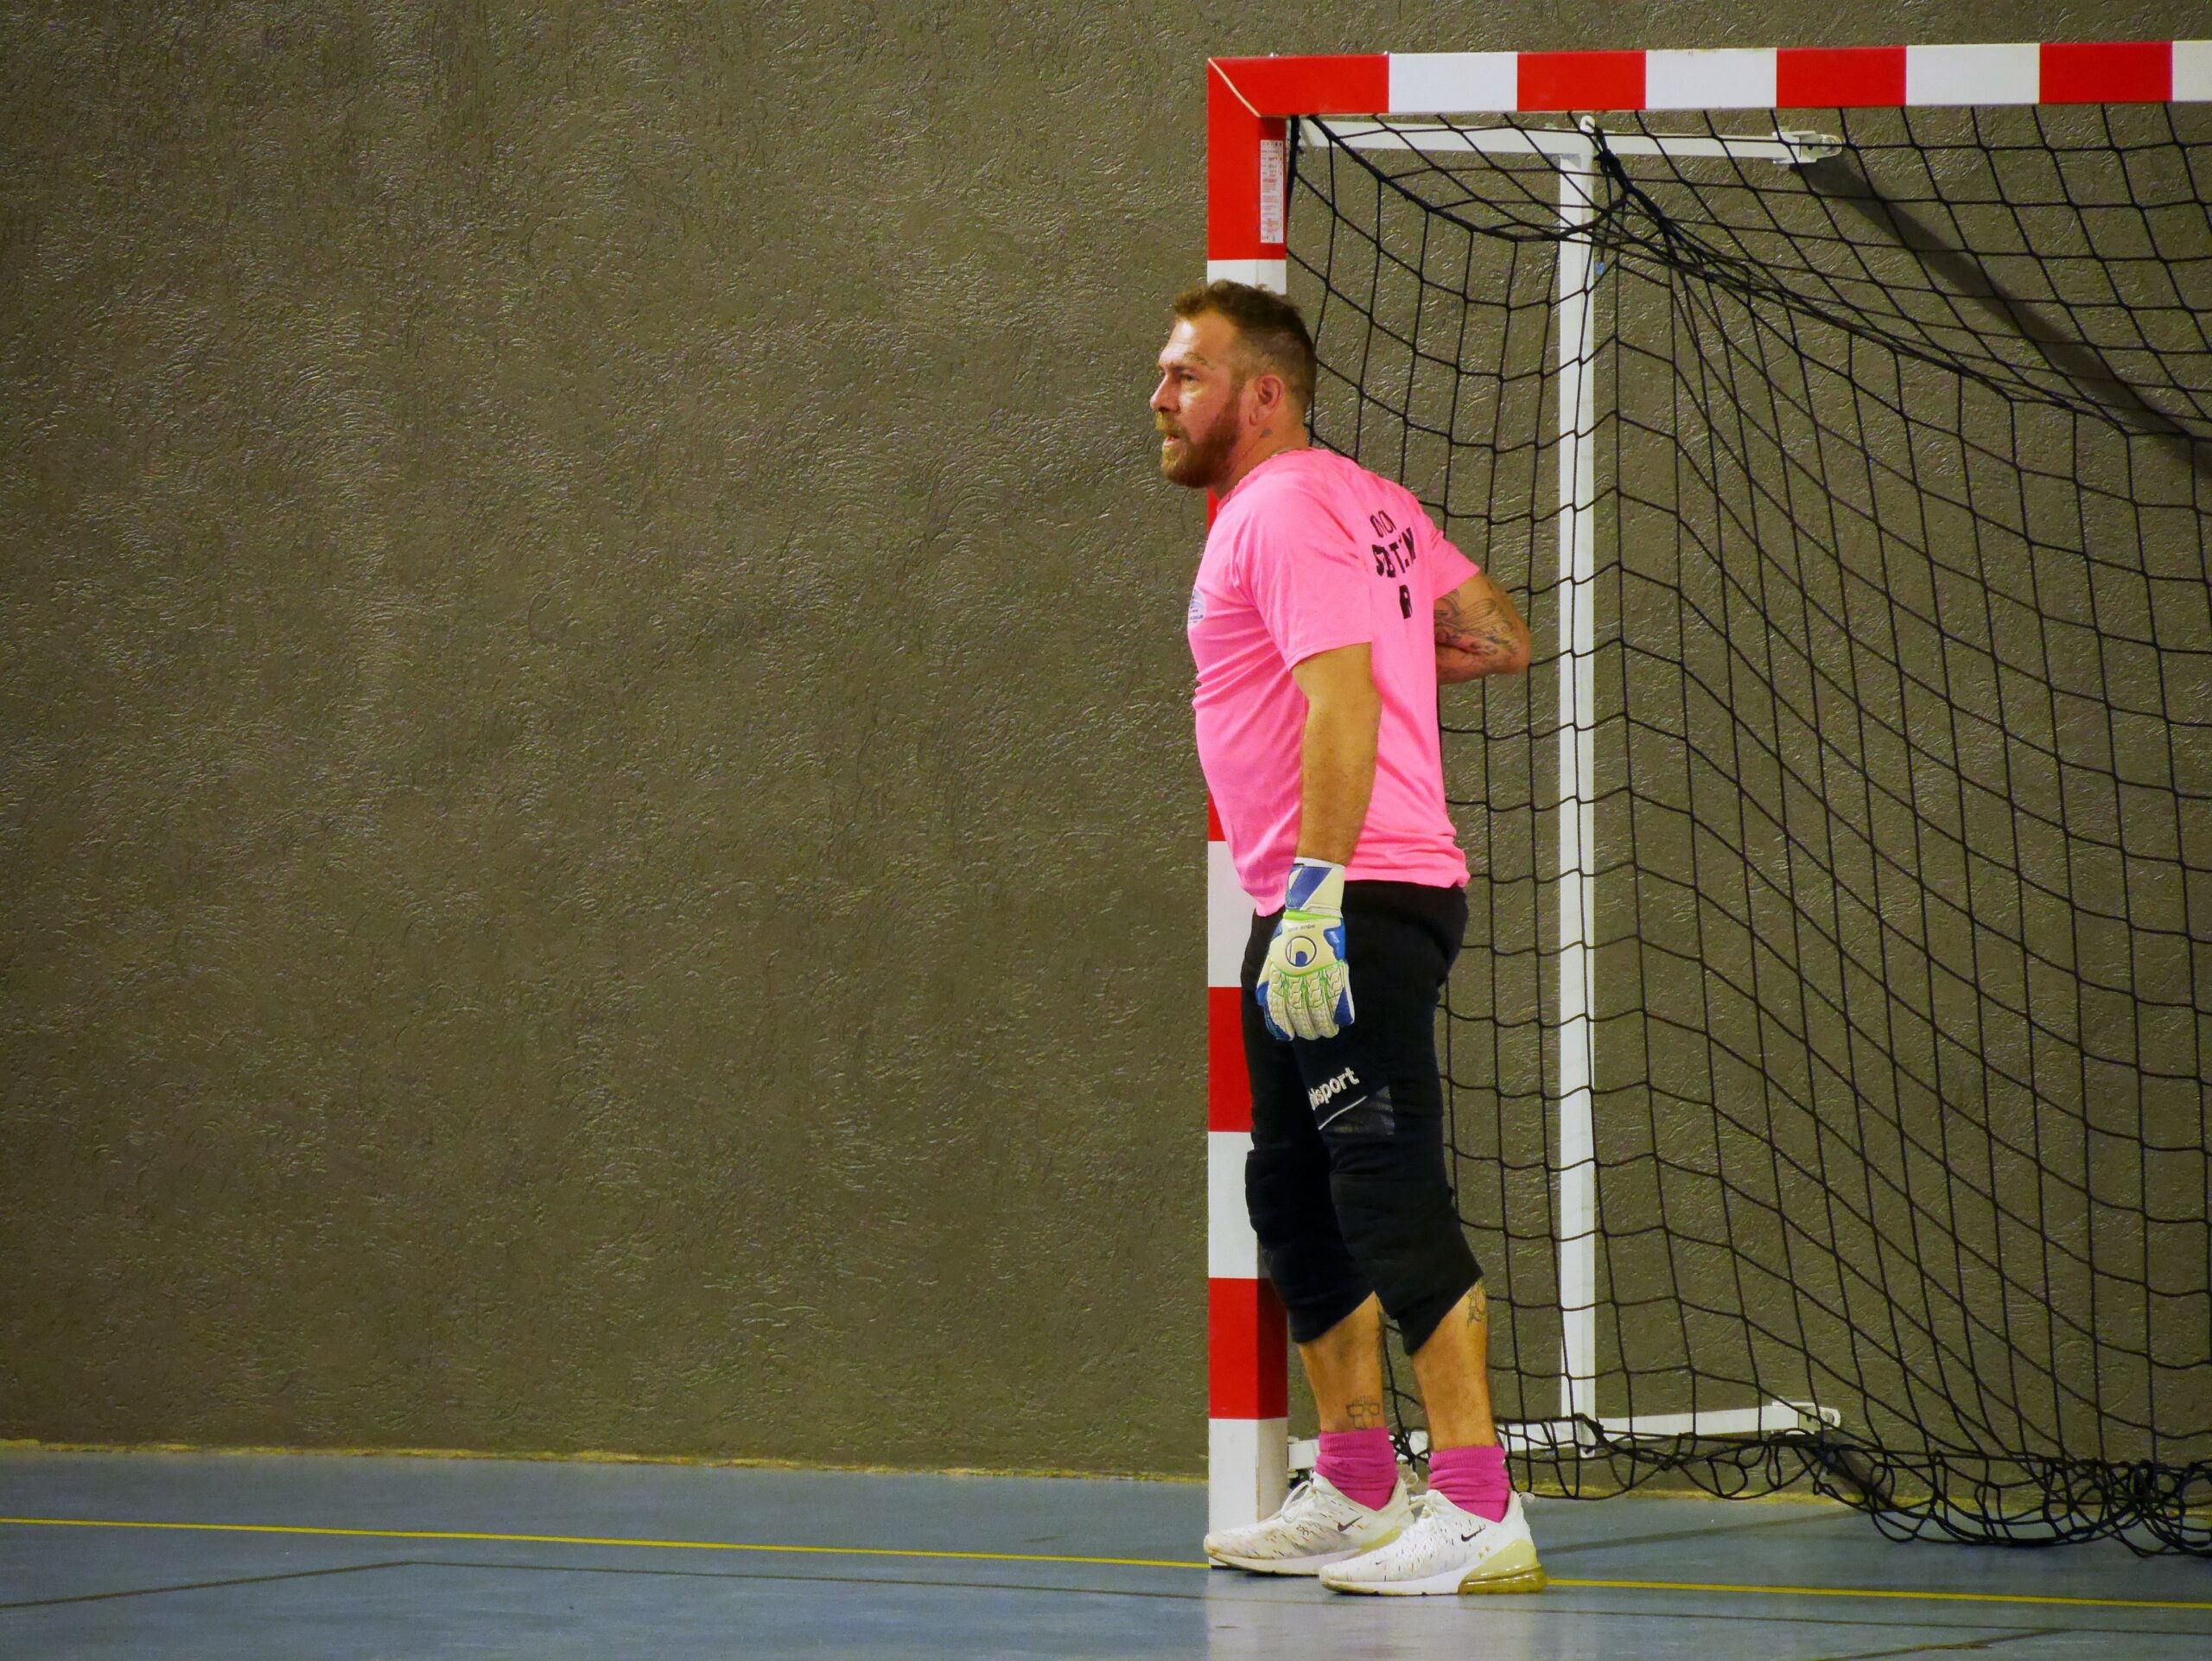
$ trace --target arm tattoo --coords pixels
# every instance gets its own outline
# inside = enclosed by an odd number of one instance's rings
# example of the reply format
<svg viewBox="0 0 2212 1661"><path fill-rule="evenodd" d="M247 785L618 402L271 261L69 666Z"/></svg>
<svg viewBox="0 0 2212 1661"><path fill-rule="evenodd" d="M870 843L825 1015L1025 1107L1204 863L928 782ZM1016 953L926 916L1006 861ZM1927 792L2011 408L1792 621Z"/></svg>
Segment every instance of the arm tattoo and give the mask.
<svg viewBox="0 0 2212 1661"><path fill-rule="evenodd" d="M1469 1319L1471 1324L1487 1324L1488 1303L1485 1288L1478 1281L1468 1295Z"/></svg>
<svg viewBox="0 0 2212 1661"><path fill-rule="evenodd" d="M1352 1401L1346 1407L1346 1418L1351 1429L1357 1430L1381 1428L1386 1423L1383 1404L1378 1397L1366 1397Z"/></svg>
<svg viewBox="0 0 2212 1661"><path fill-rule="evenodd" d="M1464 602L1454 591L1440 598L1435 604L1435 640L1438 651L1465 658L1482 673L1495 665L1513 661L1518 653L1515 628L1491 599L1483 598Z"/></svg>

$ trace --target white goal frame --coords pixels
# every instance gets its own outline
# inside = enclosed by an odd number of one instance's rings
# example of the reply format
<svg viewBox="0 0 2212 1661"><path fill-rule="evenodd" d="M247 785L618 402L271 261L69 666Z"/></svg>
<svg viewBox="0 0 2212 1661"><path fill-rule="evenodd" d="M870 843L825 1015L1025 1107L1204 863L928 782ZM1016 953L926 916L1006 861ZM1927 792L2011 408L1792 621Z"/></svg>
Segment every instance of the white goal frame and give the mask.
<svg viewBox="0 0 2212 1661"><path fill-rule="evenodd" d="M1561 239L1554 284L1559 330L1559 690L1560 1062L1548 1094L1556 1100L1557 1264L1562 1333L1558 1418L1501 1426L1508 1447L1590 1445L1594 1424L1610 1441L1642 1437L1764 1435L1840 1423L1835 1409L1778 1400L1730 1410L1606 1417L1598 1393L1594 977L1595 723L1596 476L1592 241L1579 232L1597 213L1598 140L1618 156L1731 156L1794 165L1833 151L1825 135L1783 130L1742 137L1602 133L1602 112L2212 100L2212 41L2199 41L1564 53L1474 53L1212 60L1208 65L1208 274L1287 291L1287 142L1290 122L1332 116L1328 141L1353 147L1547 156L1558 169ZM1252 913L1209 813L1209 1524L1230 1527L1273 1511L1294 1465L1311 1462L1312 1443L1291 1448L1287 1437L1287 1349L1283 1315L1261 1272L1243 1198L1251 1112L1241 1051L1237 971ZM1584 112L1576 124L1552 129L1420 125L1424 116Z"/></svg>

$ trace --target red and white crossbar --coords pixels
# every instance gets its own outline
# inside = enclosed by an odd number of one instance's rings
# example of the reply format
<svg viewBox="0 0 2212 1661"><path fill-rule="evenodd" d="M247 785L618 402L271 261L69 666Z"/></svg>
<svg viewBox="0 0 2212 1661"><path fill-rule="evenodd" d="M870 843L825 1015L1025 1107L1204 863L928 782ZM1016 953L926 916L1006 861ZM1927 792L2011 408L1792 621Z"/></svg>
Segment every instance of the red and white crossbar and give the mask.
<svg viewBox="0 0 2212 1661"><path fill-rule="evenodd" d="M2137 103L2212 101L2212 41L1600 52L1403 54L1211 60L1208 65L1208 274L1287 290L1286 123L1302 117ZM1238 970L1252 915L1209 807L1209 1274L1210 1511L1212 1527L1236 1525L1273 1511L1287 1477L1287 1333L1282 1312L1261 1273L1243 1202L1243 1165L1249 1145L1250 1097L1242 1054ZM1565 1293L1569 1250L1587 1259L1594 1218L1594 1155L1563 1127L1587 1121L1561 1111L1561 1207L1577 1220L1562 1233L1562 1308L1568 1327L1560 1421L1513 1427L1516 1444L1577 1440L1596 1412L1594 1355L1588 1298ZM1598 1421L1612 1435L1764 1434L1834 1416L1815 1404L1774 1402L1758 1408L1673 1417ZM1586 459L1581 417L1562 398L1562 582L1587 581ZM1584 745L1562 745L1562 848L1589 846L1592 830L1580 813L1592 767ZM1580 905L1562 901L1562 985L1579 981L1588 893ZM1561 657L1580 665L1588 657L1582 606L1563 608ZM1563 242L1560 302L1570 316L1586 281L1573 264L1572 235ZM1579 1075L1562 1064L1562 1108L1592 1095L1593 1053ZM1585 730L1578 675L1562 683L1573 713L1561 731ZM1567 177L1562 220L1572 227L1578 200ZM1586 367L1587 347L1573 346L1560 360Z"/></svg>
<svg viewBox="0 0 2212 1661"><path fill-rule="evenodd" d="M1262 204L1262 170L1281 166L1285 118L1304 116L1922 106L2212 101L2212 40L2170 41L1554 52L1425 53L1211 60L1208 66L1208 260L1210 275L1283 287L1285 255L1279 192Z"/></svg>

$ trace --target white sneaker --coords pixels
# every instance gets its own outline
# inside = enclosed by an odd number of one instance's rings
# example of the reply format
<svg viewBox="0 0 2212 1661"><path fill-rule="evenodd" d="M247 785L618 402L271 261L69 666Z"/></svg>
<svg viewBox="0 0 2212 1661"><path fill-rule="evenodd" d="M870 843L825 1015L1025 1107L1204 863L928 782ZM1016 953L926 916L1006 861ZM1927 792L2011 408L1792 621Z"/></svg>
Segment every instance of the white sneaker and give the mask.
<svg viewBox="0 0 2212 1661"><path fill-rule="evenodd" d="M1414 1502L1420 1514L1393 1542L1322 1571L1321 1583L1339 1592L1405 1595L1466 1593L1536 1592L1546 1585L1518 1493L1512 1496L1504 1518L1495 1523L1462 1510L1433 1489Z"/></svg>
<svg viewBox="0 0 2212 1661"><path fill-rule="evenodd" d="M1411 1518L1412 1506L1402 1475L1382 1507L1371 1510L1348 1498L1317 1472L1293 1490L1278 1512L1253 1524L1208 1533L1203 1549L1212 1562L1265 1574L1308 1575L1393 1541Z"/></svg>

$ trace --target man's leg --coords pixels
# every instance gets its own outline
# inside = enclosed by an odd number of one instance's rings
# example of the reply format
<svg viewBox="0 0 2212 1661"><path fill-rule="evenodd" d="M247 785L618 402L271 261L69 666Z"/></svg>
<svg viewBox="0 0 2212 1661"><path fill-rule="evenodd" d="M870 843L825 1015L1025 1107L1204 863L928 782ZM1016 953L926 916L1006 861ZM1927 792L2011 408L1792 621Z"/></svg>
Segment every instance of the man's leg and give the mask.
<svg viewBox="0 0 2212 1661"><path fill-rule="evenodd" d="M1493 1522L1506 1518L1512 1501L1510 1484L1492 1416L1489 1385L1487 1297L1479 1282L1444 1318L1430 1338L1413 1356L1414 1365L1430 1425L1430 1486L1465 1512Z"/></svg>
<svg viewBox="0 0 2212 1661"><path fill-rule="evenodd" d="M1331 1200L1342 1240L1373 1295L1322 1344L1300 1346L1312 1376L1318 1363L1328 1370L1335 1399L1348 1409L1371 1381L1380 1406L1381 1368L1376 1344L1385 1309L1410 1347L1435 1447L1496 1442L1489 1407L1486 1314L1478 1264L1468 1248L1456 1211L1446 1144L1444 1096L1434 1048L1434 1012L1465 920L1465 899L1458 891L1363 881L1346 890L1347 938L1354 984L1364 995L1355 1023L1338 1039L1292 1043L1329 1166Z"/></svg>
<svg viewBox="0 0 2212 1661"><path fill-rule="evenodd" d="M1297 1346L1317 1405L1320 1430L1325 1434L1387 1429L1382 1381L1382 1311L1378 1299L1371 1293L1356 1309L1317 1338Z"/></svg>
<svg viewBox="0 0 2212 1661"><path fill-rule="evenodd" d="M1276 1515L1252 1524L1209 1533L1204 1548L1212 1562L1262 1573L1310 1575L1395 1537L1411 1511L1383 1422L1380 1308L1339 1234L1332 1193L1329 1155L1316 1130L1306 1085L1289 1047L1266 1033L1251 989L1273 930L1273 917L1256 918L1243 968L1244 1041L1251 1091L1253 1143L1246 1170L1246 1197L1264 1270L1283 1301L1291 1333L1321 1404L1323 1441L1316 1481L1296 1488Z"/></svg>
<svg viewBox="0 0 2212 1661"><path fill-rule="evenodd" d="M1492 1416L1489 1379L1487 1298L1479 1282L1445 1317L1412 1359L1430 1430L1432 1449L1495 1445L1498 1440Z"/></svg>
<svg viewBox="0 0 2212 1661"><path fill-rule="evenodd" d="M1430 1489L1419 1516L1395 1541L1321 1572L1323 1583L1337 1590L1396 1595L1538 1589L1544 1581L1525 1519L1510 1489L1490 1405L1486 1304L1478 1269L1459 1223L1450 1181L1443 1097L1433 1035L1437 999L1465 926L1463 897L1379 882L1346 889L1348 958L1360 1015L1351 1031L1368 1053L1355 1066L1315 1045L1299 1047L1319 1132L1330 1155L1332 1195L1345 1246L1408 1344L1431 1426ZM1338 1078L1358 1082L1332 1092ZM1370 1065L1383 1076L1370 1085Z"/></svg>
<svg viewBox="0 0 2212 1661"><path fill-rule="evenodd" d="M1401 1492L1402 1480L1384 1409L1382 1359L1382 1311L1379 1299L1370 1293L1354 1310L1320 1335L1297 1346L1318 1406L1319 1432L1315 1471L1353 1502L1374 1511L1384 1508Z"/></svg>

